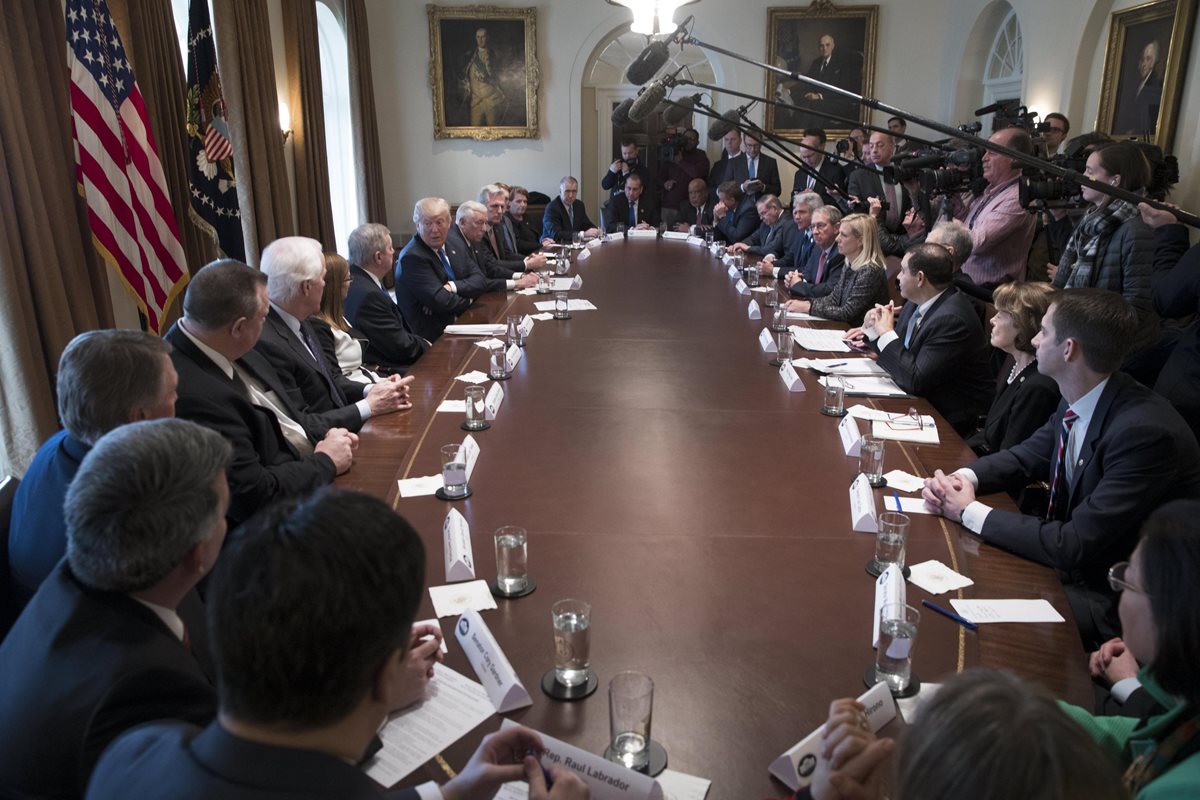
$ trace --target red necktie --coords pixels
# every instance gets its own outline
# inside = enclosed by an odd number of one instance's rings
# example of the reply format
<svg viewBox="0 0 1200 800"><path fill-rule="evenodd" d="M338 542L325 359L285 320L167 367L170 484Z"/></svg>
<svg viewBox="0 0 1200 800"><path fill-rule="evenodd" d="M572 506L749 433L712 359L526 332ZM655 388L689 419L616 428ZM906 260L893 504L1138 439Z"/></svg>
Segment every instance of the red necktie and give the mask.
<svg viewBox="0 0 1200 800"><path fill-rule="evenodd" d="M818 270L813 283L820 283L824 273L827 257L826 251L822 250L821 254L819 258Z"/></svg>

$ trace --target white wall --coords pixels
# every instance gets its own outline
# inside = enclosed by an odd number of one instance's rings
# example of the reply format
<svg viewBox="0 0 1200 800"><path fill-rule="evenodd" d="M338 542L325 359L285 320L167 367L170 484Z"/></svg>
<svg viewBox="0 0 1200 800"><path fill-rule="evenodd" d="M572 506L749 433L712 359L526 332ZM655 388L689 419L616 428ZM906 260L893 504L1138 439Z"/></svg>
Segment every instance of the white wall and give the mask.
<svg viewBox="0 0 1200 800"><path fill-rule="evenodd" d="M388 214L384 222L396 230L412 231L411 208L417 198L435 193L455 202L471 197L483 183L500 178L554 195L559 177L568 172L580 176L585 199L599 176L584 171L581 94L584 67L596 44L629 18L628 12L599 0L562 0L538 5L538 55L541 71L539 140L434 140L429 67L428 25L425 5L411 0L367 0ZM977 64L994 31L983 31L972 43L971 34L983 12L995 3L987 0L881 0L875 96L888 104L953 124L967 122L981 95L959 84L965 63ZM1136 4L1137 0L1011 0L1022 26L1025 46L1027 103L1042 113L1061 109L1071 118L1074 133L1090 130L1095 124L1109 13ZM703 0L685 9L696 16L694 34L701 40L759 59L765 59L767 8L780 5L779 0ZM1174 148L1185 176L1200 159L1200 57L1198 53L1187 68ZM730 89L762 94L766 78L760 68L712 53ZM1181 184L1175 197L1185 208L1200 209L1200 185ZM531 4L499 0L495 5L523 7ZM791 169L786 169L783 184L789 187ZM718 99L718 108L734 104ZM456 0L443 5L468 5Z"/></svg>

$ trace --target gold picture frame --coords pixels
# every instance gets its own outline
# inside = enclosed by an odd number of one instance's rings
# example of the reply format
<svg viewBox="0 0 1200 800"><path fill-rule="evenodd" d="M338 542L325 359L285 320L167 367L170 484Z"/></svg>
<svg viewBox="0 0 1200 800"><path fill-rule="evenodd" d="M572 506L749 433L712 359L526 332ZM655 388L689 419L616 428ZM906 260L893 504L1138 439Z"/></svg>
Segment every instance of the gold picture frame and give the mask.
<svg viewBox="0 0 1200 800"><path fill-rule="evenodd" d="M1157 0L1112 14L1104 64L1103 78L1096 128L1117 138L1133 135L1151 141L1166 150L1172 145L1188 55L1190 48L1197 0Z"/></svg>
<svg viewBox="0 0 1200 800"><path fill-rule="evenodd" d="M504 138L539 138L538 109L539 69L536 53L536 9L477 5L452 7L427 5L430 42L429 78L433 96L435 139L466 138L489 141Z"/></svg>
<svg viewBox="0 0 1200 800"><path fill-rule="evenodd" d="M862 96L873 96L879 5L838 7L830 0L815 0L807 7L768 7L767 50L769 63L800 74L805 74ZM801 81L789 81L769 72L766 79L766 96L774 100L806 106L815 111L823 111L861 123L869 120L870 110L836 95L816 98L806 96L819 93L812 86ZM846 136L852 126L823 117L816 113L798 112L768 104L765 115L766 130L782 136L798 138L806 127L824 128L831 139ZM827 37L833 40L831 52L825 55L822 42Z"/></svg>

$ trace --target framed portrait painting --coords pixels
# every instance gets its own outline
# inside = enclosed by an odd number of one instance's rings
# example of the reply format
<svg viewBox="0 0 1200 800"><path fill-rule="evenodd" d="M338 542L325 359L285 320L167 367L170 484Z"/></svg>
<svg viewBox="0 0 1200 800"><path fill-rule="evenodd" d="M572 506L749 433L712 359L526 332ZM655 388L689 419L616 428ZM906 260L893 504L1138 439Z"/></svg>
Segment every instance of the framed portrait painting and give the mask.
<svg viewBox="0 0 1200 800"><path fill-rule="evenodd" d="M1134 136L1169 149L1172 142L1195 18L1196 0L1158 0L1112 14L1105 59L1097 128L1118 138Z"/></svg>
<svg viewBox="0 0 1200 800"><path fill-rule="evenodd" d="M431 58L429 70L434 109L435 138L469 138L483 140L538 137L538 106L539 70L536 52L536 9L487 6L444 7L427 5Z"/></svg>
<svg viewBox="0 0 1200 800"><path fill-rule="evenodd" d="M815 0L808 7L768 8L768 60L771 64L861 96L871 96L873 90L879 6L875 5L838 8L829 0ZM868 118L870 112L858 103L800 80L790 80L774 74L767 74L766 97L797 108L767 105L765 120L767 130L784 136L799 137L806 127L822 127L833 138L846 135L852 127Z"/></svg>

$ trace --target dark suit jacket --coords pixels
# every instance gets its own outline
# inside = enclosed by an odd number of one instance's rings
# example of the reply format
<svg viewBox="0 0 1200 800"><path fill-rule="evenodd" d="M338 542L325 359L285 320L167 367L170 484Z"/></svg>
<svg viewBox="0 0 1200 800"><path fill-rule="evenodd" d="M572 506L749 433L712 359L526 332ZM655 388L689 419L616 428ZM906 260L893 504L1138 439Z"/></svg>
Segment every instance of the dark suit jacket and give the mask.
<svg viewBox="0 0 1200 800"><path fill-rule="evenodd" d="M627 197L623 193L612 196L604 210L605 230L610 233L615 232L618 224L624 224L627 228L632 227L629 222L630 210ZM647 193L643 193L637 203L637 223L645 223L653 227L657 227L660 221L660 212L653 200Z"/></svg>
<svg viewBox="0 0 1200 800"><path fill-rule="evenodd" d="M1038 372L1036 359L1017 375L1013 382L1005 384L996 397L988 413L985 426L968 438L967 443L978 455L984 455L1013 447L1026 439L1041 427L1054 413L1061 399L1057 383L1051 378Z"/></svg>
<svg viewBox="0 0 1200 800"><path fill-rule="evenodd" d="M418 334L431 342L439 338L445 327L470 306L473 298L463 294L459 282L470 285L469 276L460 275L455 271L455 284L461 290L457 293L445 289L445 284L451 280L436 251L430 247L418 236L414 236L405 246L398 257L396 271L396 303L404 317ZM461 255L448 238L446 244L446 254L452 265Z"/></svg>
<svg viewBox="0 0 1200 800"><path fill-rule="evenodd" d="M909 320L916 311L916 303L906 303L894 327L899 338L880 351L878 362L904 391L926 398L961 436L973 430L978 417L985 413L990 405L994 389L994 379L990 370L989 345L978 318L969 301L951 285L933 304L921 319L908 348L903 346Z"/></svg>
<svg viewBox="0 0 1200 800"><path fill-rule="evenodd" d="M517 220L506 213L506 221L511 224L515 235L517 252L523 255L530 255L541 249L541 240L540 231L532 225L528 219Z"/></svg>
<svg viewBox="0 0 1200 800"><path fill-rule="evenodd" d="M883 186L883 181L881 173L874 169L865 169L861 168L853 171L849 177L847 187L848 194L859 198L865 212L867 197L877 197L883 200L887 199ZM899 218L901 221L912 206L911 199L903 186L895 184L895 192L901 203ZM898 222L897 225L890 228L881 224L881 229L885 229L889 232L897 235L905 233L903 226ZM886 218L886 212L882 216Z"/></svg>
<svg viewBox="0 0 1200 800"><path fill-rule="evenodd" d="M789 287L790 294L798 298L809 299L820 297L830 294L840 281L846 258L838 251L835 243L831 249L820 281L816 281L821 251L815 245L811 248L801 270L806 281L796 283Z"/></svg>
<svg viewBox="0 0 1200 800"><path fill-rule="evenodd" d="M573 233L577 231L581 232L596 227L587 215L586 209L583 202L577 199L572 205L572 212L574 216L574 225L572 225L565 206L560 196L554 198L546 207L543 219L542 239L551 239L560 243L567 243L571 241Z"/></svg>
<svg viewBox="0 0 1200 800"><path fill-rule="evenodd" d="M823 160L818 171L819 176L844 189L846 185L846 173L842 166L827 156ZM806 190L808 183L808 173L803 170L798 170L795 175L792 191L793 196L798 192ZM836 205L835 200L826 187L817 181L814 185L813 191L817 192L825 203L831 205Z"/></svg>
<svg viewBox="0 0 1200 800"><path fill-rule="evenodd" d="M777 258L784 255L788 247L794 240L806 238L803 232L798 229L794 221L789 217L782 215L773 227L762 222L755 231L745 242L749 246L747 253L758 255L774 254Z"/></svg>
<svg viewBox="0 0 1200 800"><path fill-rule="evenodd" d="M714 163L711 169L708 182L710 194L710 200L715 203L718 199L717 190L723 181L734 180L739 184L748 179L748 168L745 153L740 153L731 160L723 150L721 158Z"/></svg>
<svg viewBox="0 0 1200 800"><path fill-rule="evenodd" d="M193 591L177 609L190 638L190 652L153 611L126 595L89 589L77 580L64 559L43 584L0 647L0 784L0 797L82 797L91 771L104 748L122 732L152 719L175 718L206 725L216 713L216 695L209 674L208 646L203 607Z"/></svg>
<svg viewBox="0 0 1200 800"><path fill-rule="evenodd" d="M623 194L626 180L630 174L637 174L642 180L643 186L648 193L655 191L655 185L647 168L639 159L631 164L627 163L631 171L619 174L607 169L601 181L602 188L610 193L610 198Z"/></svg>
<svg viewBox="0 0 1200 800"><path fill-rule="evenodd" d="M273 306L264 324L263 331L254 349L272 366L292 405L303 413L322 417L329 427L343 427L355 432L362 428L363 421L357 408L352 404L362 398L364 385L344 377L336 362L325 362L325 354L318 349L316 356L322 359L330 379L325 377L313 355L288 326Z"/></svg>
<svg viewBox="0 0 1200 800"><path fill-rule="evenodd" d="M701 221L697 223L697 209L691 205L690 201L686 201L679 206L679 217L678 222L687 224L690 226L698 224L703 227L706 226L711 227L713 224L713 201L707 199L701 210Z"/></svg>
<svg viewBox="0 0 1200 800"><path fill-rule="evenodd" d="M350 265L352 282L344 304L345 318L368 339L365 358L368 362L401 373L414 363L428 349L428 342L414 333L413 329L386 291L378 286L371 275L357 265Z"/></svg>
<svg viewBox="0 0 1200 800"><path fill-rule="evenodd" d="M997 509L987 515L982 531L983 540L1058 570L1088 650L1120 633L1115 596L1107 582L1107 568L1128 557L1137 543L1140 526L1153 510L1174 499L1200 499L1200 448L1190 430L1168 402L1120 372L1109 377L1090 421L1068 489L1065 518L1048 520ZM979 495L1020 488L1031 479L1050 481L1063 415L1068 405L1062 401L1053 417L1021 444L983 458L969 466L979 479Z"/></svg>
<svg viewBox="0 0 1200 800"><path fill-rule="evenodd" d="M1152 294L1155 311L1164 318L1185 318L1200 311L1200 247L1189 247L1188 229L1180 224L1161 226L1155 232L1155 267L1152 279ZM1155 383L1155 391L1167 398L1200 439L1200 320L1194 320L1180 334Z"/></svg>
<svg viewBox="0 0 1200 800"><path fill-rule="evenodd" d="M164 337L174 346L171 358L179 377L175 415L220 432L233 446L233 460L227 474L231 496L228 518L235 524L243 521L259 509L277 500L306 493L332 481L336 474L335 465L327 456L317 453L301 458L284 437L274 414L251 403L248 396L180 330L177 323ZM266 360L252 350L238 362L278 395L284 406L290 406L288 397ZM289 416L304 425L314 439L310 418L289 407Z"/></svg>
<svg viewBox="0 0 1200 800"><path fill-rule="evenodd" d="M744 195L742 199L733 211L726 213L724 217L715 223L716 232L729 244L743 242L753 234L760 224L755 203L748 195Z"/></svg>
<svg viewBox="0 0 1200 800"><path fill-rule="evenodd" d="M309 750L297 750L257 743L231 735L215 722L204 728L178 722L161 722L134 730L114 744L98 765L87 795L90 800L122 800L135 797L144 800L293 800L381 800L416 800L418 794L412 789L387 792L361 770L336 757Z"/></svg>
<svg viewBox="0 0 1200 800"><path fill-rule="evenodd" d="M756 199L767 194L779 196L782 190L781 180L778 165L775 158L764 153L760 153L758 160L756 178L764 183L764 190L753 195ZM747 174L745 180L749 180L749 165L748 158L743 154L747 168Z"/></svg>
<svg viewBox="0 0 1200 800"><path fill-rule="evenodd" d="M90 447L61 430L45 442L38 451L16 490L11 514L8 542L8 565L11 570L18 606L27 604L40 584L53 570L66 551L66 526L63 507L67 490Z"/></svg>
<svg viewBox="0 0 1200 800"><path fill-rule="evenodd" d="M456 283L459 294L472 300L487 292L497 291L502 292L507 290L507 279L512 275L512 271L503 268L493 257L485 238L478 243L472 243L467 240L457 225L452 225L447 240L447 252L458 279Z"/></svg>

